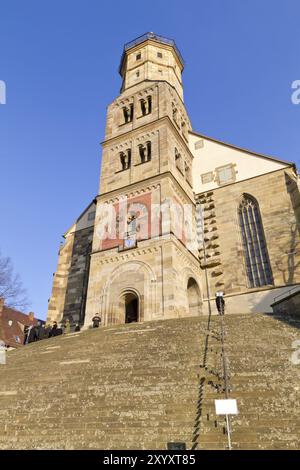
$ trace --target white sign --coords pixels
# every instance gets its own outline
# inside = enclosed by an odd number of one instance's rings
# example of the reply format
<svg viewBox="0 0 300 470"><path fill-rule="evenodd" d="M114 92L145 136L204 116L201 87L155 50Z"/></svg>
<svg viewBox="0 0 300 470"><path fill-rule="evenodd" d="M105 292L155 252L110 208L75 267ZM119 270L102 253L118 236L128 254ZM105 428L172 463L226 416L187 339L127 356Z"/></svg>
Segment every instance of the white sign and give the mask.
<svg viewBox="0 0 300 470"><path fill-rule="evenodd" d="M236 399L218 399L220 400L215 400L215 406L216 414L219 415L234 415L238 414L237 403Z"/></svg>

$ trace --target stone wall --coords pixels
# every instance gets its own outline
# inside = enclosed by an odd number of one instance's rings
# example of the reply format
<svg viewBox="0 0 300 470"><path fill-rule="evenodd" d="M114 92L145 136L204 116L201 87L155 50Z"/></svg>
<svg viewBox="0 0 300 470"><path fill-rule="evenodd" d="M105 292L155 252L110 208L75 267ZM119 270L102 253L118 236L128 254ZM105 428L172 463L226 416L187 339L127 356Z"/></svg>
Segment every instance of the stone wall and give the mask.
<svg viewBox="0 0 300 470"><path fill-rule="evenodd" d="M294 226L294 233L296 239L296 233L300 234L300 177L295 175L291 171L285 173L285 178L287 191L290 197L292 206L294 210L295 217Z"/></svg>
<svg viewBox="0 0 300 470"><path fill-rule="evenodd" d="M192 174L193 156L188 147L188 130L192 128L185 109L175 92L167 83L153 83L150 87L148 86L127 97L122 95L109 106L107 114L107 122L105 142L103 144L102 163L100 183L100 193L104 193L125 187L136 182L150 178L167 171L171 172L186 192L193 196L192 185ZM139 101L144 94L152 96L152 112L144 116L139 115ZM151 141L151 160L141 163L139 152L139 146L144 144ZM122 108L130 103L134 105L133 121L125 124ZM131 162L129 168L123 170L120 158L120 154L130 150ZM178 157L176 161L175 153Z"/></svg>
<svg viewBox="0 0 300 470"><path fill-rule="evenodd" d="M294 288L287 292L285 296L282 296L276 301L271 305L274 313L277 314L284 314L295 315L300 316L300 285Z"/></svg>
<svg viewBox="0 0 300 470"><path fill-rule="evenodd" d="M69 271L64 308L63 317L64 319L69 318L71 322L79 323L82 324L84 320L85 310L85 304L89 275L90 254L92 248L93 226L74 233L74 238L72 259Z"/></svg>
<svg viewBox="0 0 300 470"><path fill-rule="evenodd" d="M52 294L49 302L47 322L59 321L69 318L72 324L78 322L82 324L84 320L85 303L89 274L89 264L94 227L92 226L81 230L73 232L66 237L66 242L60 249L57 271L54 275Z"/></svg>
<svg viewBox="0 0 300 470"><path fill-rule="evenodd" d="M47 318L47 322L51 323L55 321L59 322L63 317L64 308L65 302L66 291L68 282L68 276L70 268L72 261L73 247L74 241L74 233L66 237L65 243L60 247L58 255L58 262L56 271L53 275L53 281L51 297L49 300Z"/></svg>
<svg viewBox="0 0 300 470"><path fill-rule="evenodd" d="M300 270L296 268L300 265L300 244L299 235L295 232L296 222L294 208L286 186L286 173L292 173L292 169L285 169L222 187L210 192L205 201L210 198L214 206L205 216L215 229L207 234L217 234L218 256L216 256L217 265L208 266L209 283L212 297L220 287L228 294L259 292L259 288L249 289L246 276L243 249L238 217L238 209L241 198L244 193L251 195L258 201L274 280L274 287L282 287L300 282Z"/></svg>
<svg viewBox="0 0 300 470"><path fill-rule="evenodd" d="M202 284L201 271L197 260L172 234L168 240L146 240L139 243L137 248L125 251L110 250L92 254L86 311L85 327L90 327L92 318L96 313L101 315L104 326L108 325L125 322L125 313L122 298L127 292L134 292L139 300L139 321L147 321L158 319L183 317L202 313ZM194 279L198 293L198 302L191 305L188 296L188 282L190 278Z"/></svg>
<svg viewBox="0 0 300 470"><path fill-rule="evenodd" d="M173 88L167 82L151 82L149 83L142 83L129 90L126 90L108 106L107 111L105 139L106 141L131 131L131 130L144 126L149 123L168 116L175 124L183 138L188 142L190 138L188 133L192 128L190 120L184 105ZM141 99L146 99L149 95L151 98L151 113L147 113L146 115L142 115L140 103ZM133 105L133 113L132 120L126 123L124 117L123 108ZM186 124L186 133L182 127L182 123Z"/></svg>

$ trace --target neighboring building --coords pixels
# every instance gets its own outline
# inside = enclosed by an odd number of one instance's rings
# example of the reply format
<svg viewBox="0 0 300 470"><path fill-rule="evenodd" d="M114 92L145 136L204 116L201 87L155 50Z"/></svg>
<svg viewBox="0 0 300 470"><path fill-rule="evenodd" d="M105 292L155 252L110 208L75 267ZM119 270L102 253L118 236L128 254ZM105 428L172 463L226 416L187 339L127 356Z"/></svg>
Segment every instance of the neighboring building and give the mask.
<svg viewBox="0 0 300 470"><path fill-rule="evenodd" d="M36 325L39 322L44 323L43 321L34 318L34 313L30 312L28 315L9 307L5 306L3 299L0 299L0 340L4 341L6 345L13 348L17 348L23 345L24 339L24 327Z"/></svg>
<svg viewBox="0 0 300 470"><path fill-rule="evenodd" d="M48 309L48 321L61 320L63 316L70 318L71 322L78 322L83 325L84 318L87 288L88 284L90 255L92 250L92 246L96 208L95 202L92 202L80 216L73 226L64 234L65 242L60 248L58 264L56 273L54 275L53 287Z"/></svg>
<svg viewBox="0 0 300 470"><path fill-rule="evenodd" d="M293 163L245 150L197 133L193 130L184 104L181 75L185 64L173 40L148 33L125 45L119 70L122 77L121 95L108 106L105 139L103 143L102 166L99 194L65 235L65 244L61 247L48 312L48 321L67 319L89 326L95 313L101 315L103 325L118 323L195 315L208 313L210 304L214 311L215 291L224 290L228 314L270 310L275 297L300 282L300 248L299 244L300 216L299 176Z"/></svg>

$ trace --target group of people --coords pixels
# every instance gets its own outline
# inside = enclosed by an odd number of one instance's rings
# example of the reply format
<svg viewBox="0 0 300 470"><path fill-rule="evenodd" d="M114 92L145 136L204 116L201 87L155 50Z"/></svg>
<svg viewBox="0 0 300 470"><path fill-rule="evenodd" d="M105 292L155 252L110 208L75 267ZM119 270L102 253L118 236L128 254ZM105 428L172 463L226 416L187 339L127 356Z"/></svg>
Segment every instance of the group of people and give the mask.
<svg viewBox="0 0 300 470"><path fill-rule="evenodd" d="M51 326L48 324L43 323L39 321L37 325L29 326L25 326L24 331L24 345L33 342L52 337L64 334L67 334L71 332L71 324L69 318L59 326L55 320ZM224 316L225 309L224 292L218 291L220 292L216 292L216 306L219 314ZM92 318L92 328L99 328L101 325L101 316L97 314ZM76 332L80 331L80 326L78 323L72 327L72 331Z"/></svg>
<svg viewBox="0 0 300 470"><path fill-rule="evenodd" d="M80 327L79 323L71 325L70 321L71 320L67 319L59 325L55 320L52 325L48 324L38 321L36 325L26 326L24 328L24 338L23 345L30 343L41 340L60 335L64 334L68 334L72 332L80 332ZM101 318L97 313L92 319L92 328L97 328L101 326Z"/></svg>
<svg viewBox="0 0 300 470"><path fill-rule="evenodd" d="M80 325L76 323L75 327L76 328L72 327L68 318L66 321L59 326L55 320L52 325L46 324L39 321L36 325L26 326L24 328L24 338L23 345L55 336L66 334L71 333L71 327L73 331L80 331Z"/></svg>

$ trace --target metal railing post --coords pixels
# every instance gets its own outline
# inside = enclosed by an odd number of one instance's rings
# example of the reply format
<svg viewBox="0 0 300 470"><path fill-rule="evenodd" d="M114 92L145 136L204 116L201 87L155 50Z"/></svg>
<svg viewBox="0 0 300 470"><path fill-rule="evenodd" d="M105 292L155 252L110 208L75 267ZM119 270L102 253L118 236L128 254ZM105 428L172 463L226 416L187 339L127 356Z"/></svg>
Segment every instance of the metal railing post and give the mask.
<svg viewBox="0 0 300 470"><path fill-rule="evenodd" d="M221 334L222 354L223 376L224 380L225 398L228 399L229 397L229 385L228 370L226 357L225 350L225 333L224 310L224 306L225 305L221 304L220 319L221 317ZM226 414L225 416L226 422L226 429L228 442L228 446L229 450L232 450L231 433L231 427L230 416Z"/></svg>

